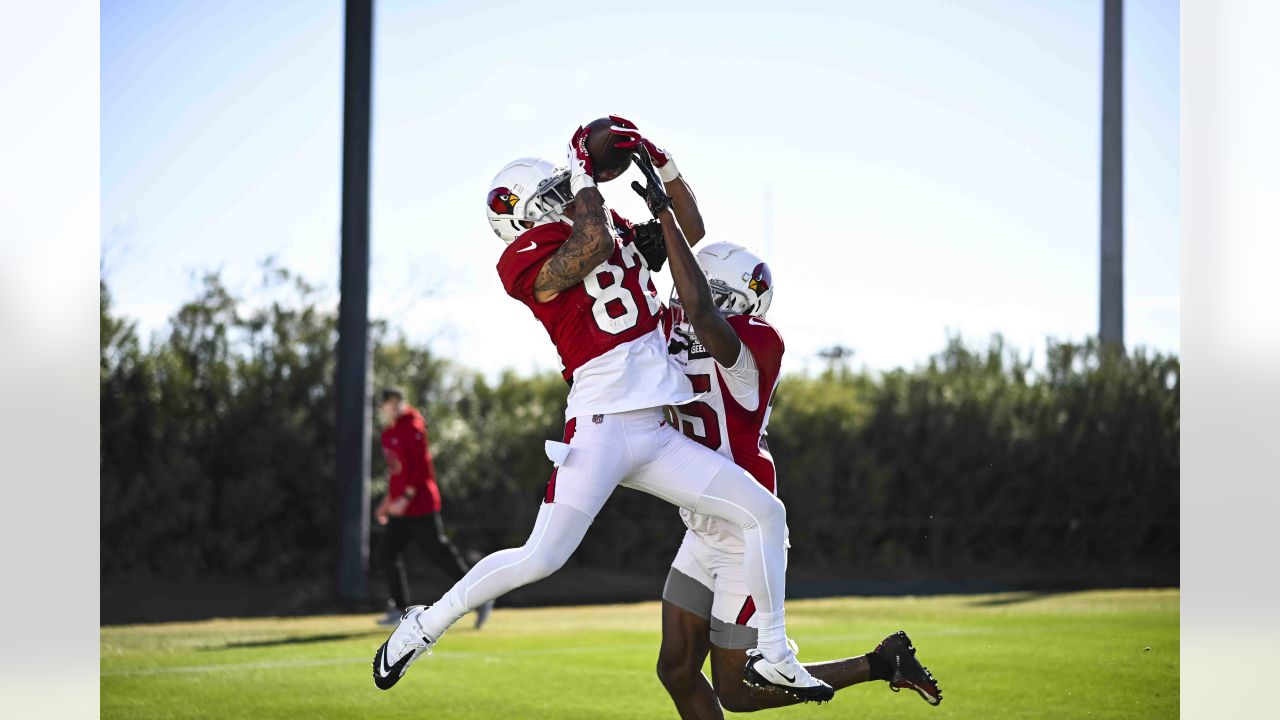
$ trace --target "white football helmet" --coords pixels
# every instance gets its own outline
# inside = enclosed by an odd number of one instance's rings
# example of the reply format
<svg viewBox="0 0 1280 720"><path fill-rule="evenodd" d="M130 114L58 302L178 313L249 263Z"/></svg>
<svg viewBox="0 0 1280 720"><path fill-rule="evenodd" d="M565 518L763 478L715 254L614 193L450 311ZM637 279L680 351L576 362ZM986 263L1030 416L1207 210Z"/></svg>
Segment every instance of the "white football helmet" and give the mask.
<svg viewBox="0 0 1280 720"><path fill-rule="evenodd" d="M771 303L773 291L771 272L766 262L754 252L740 245L727 242L717 242L704 247L697 253L696 258L707 278L711 290L713 302L723 315L746 314L764 318ZM680 306L677 290L673 286L671 300L672 307Z"/></svg>
<svg viewBox="0 0 1280 720"><path fill-rule="evenodd" d="M538 225L553 222L572 222L561 213L565 205L573 199L569 184L569 170L555 167L550 161L538 158L520 158L504 166L491 182L487 198L487 217L492 229L508 245L525 231Z"/></svg>

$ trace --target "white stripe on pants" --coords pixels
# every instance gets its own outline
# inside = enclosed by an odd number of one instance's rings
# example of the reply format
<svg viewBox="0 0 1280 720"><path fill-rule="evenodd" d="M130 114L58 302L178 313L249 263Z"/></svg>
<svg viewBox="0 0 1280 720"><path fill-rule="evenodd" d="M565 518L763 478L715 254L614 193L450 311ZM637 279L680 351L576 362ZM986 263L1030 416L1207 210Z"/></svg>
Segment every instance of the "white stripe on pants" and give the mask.
<svg viewBox="0 0 1280 720"><path fill-rule="evenodd" d="M434 640L469 611L516 588L540 579L560 568L577 547L601 507L618 484L651 494L700 514L721 518L742 527L745 541L744 568L747 583L762 619L761 644L767 655L776 655L776 647L785 647L785 630L781 623L785 588L785 509L781 501L725 457L685 437L665 422L660 408L578 418L568 455L557 470L553 502L542 505L529 540L521 547L493 553L479 562L444 597L421 616L422 631Z"/></svg>

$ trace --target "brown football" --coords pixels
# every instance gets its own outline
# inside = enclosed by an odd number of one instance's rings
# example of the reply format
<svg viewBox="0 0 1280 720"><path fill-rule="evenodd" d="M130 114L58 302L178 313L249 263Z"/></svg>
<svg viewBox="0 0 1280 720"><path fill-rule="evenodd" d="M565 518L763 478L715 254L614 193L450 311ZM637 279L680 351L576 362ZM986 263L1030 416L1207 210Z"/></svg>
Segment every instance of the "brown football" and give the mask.
<svg viewBox="0 0 1280 720"><path fill-rule="evenodd" d="M613 147L614 143L623 140L623 136L613 135L609 128L614 124L607 116L593 121L587 125L589 132L587 144L589 153L592 159L595 181L605 182L615 179L628 169L632 161L630 151Z"/></svg>

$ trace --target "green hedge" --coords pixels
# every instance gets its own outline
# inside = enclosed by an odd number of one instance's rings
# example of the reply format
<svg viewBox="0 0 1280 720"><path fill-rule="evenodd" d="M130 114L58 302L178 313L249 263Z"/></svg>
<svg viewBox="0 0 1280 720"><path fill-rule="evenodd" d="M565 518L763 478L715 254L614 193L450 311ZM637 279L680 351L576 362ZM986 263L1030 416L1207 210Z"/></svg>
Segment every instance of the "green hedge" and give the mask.
<svg viewBox="0 0 1280 720"><path fill-rule="evenodd" d="M780 493L787 504L794 548L791 572L799 576L854 578L982 578L1090 583L1177 583L1178 561L1179 366L1177 358L1050 342L1046 359L1035 366L996 339L982 352L954 340L924 367L876 374L836 365L822 374L785 376L778 394L767 439L779 466ZM230 294L215 275L205 278L200 294L173 317L166 333L145 344L130 324L112 314L107 286L102 287L101 427L102 567L104 581L142 575L179 579L208 573L266 579L313 577L332 568L334 528L334 309L332 302L283 270L267 265L265 285L249 303ZM484 551L520 544L530 528L549 469L542 440L560 437L566 387L554 372L531 377L506 374L493 383L375 325L374 383L403 385L428 417L449 527L464 547ZM584 565L661 573L682 529L673 509L631 491L618 491L575 559ZM371 439L374 477L385 476L375 437Z"/></svg>

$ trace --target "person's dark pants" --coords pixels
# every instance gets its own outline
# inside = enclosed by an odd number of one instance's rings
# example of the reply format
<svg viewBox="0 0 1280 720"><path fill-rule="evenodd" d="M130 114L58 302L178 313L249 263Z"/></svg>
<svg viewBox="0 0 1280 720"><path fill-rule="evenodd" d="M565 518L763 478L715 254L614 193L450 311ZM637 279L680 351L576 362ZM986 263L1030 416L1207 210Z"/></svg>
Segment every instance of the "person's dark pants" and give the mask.
<svg viewBox="0 0 1280 720"><path fill-rule="evenodd" d="M409 594L404 560L406 548L414 542L438 568L455 581L461 579L469 568L445 533L440 512L412 517L389 517L383 545L384 566L387 570L391 598L399 609L404 610L409 604Z"/></svg>

